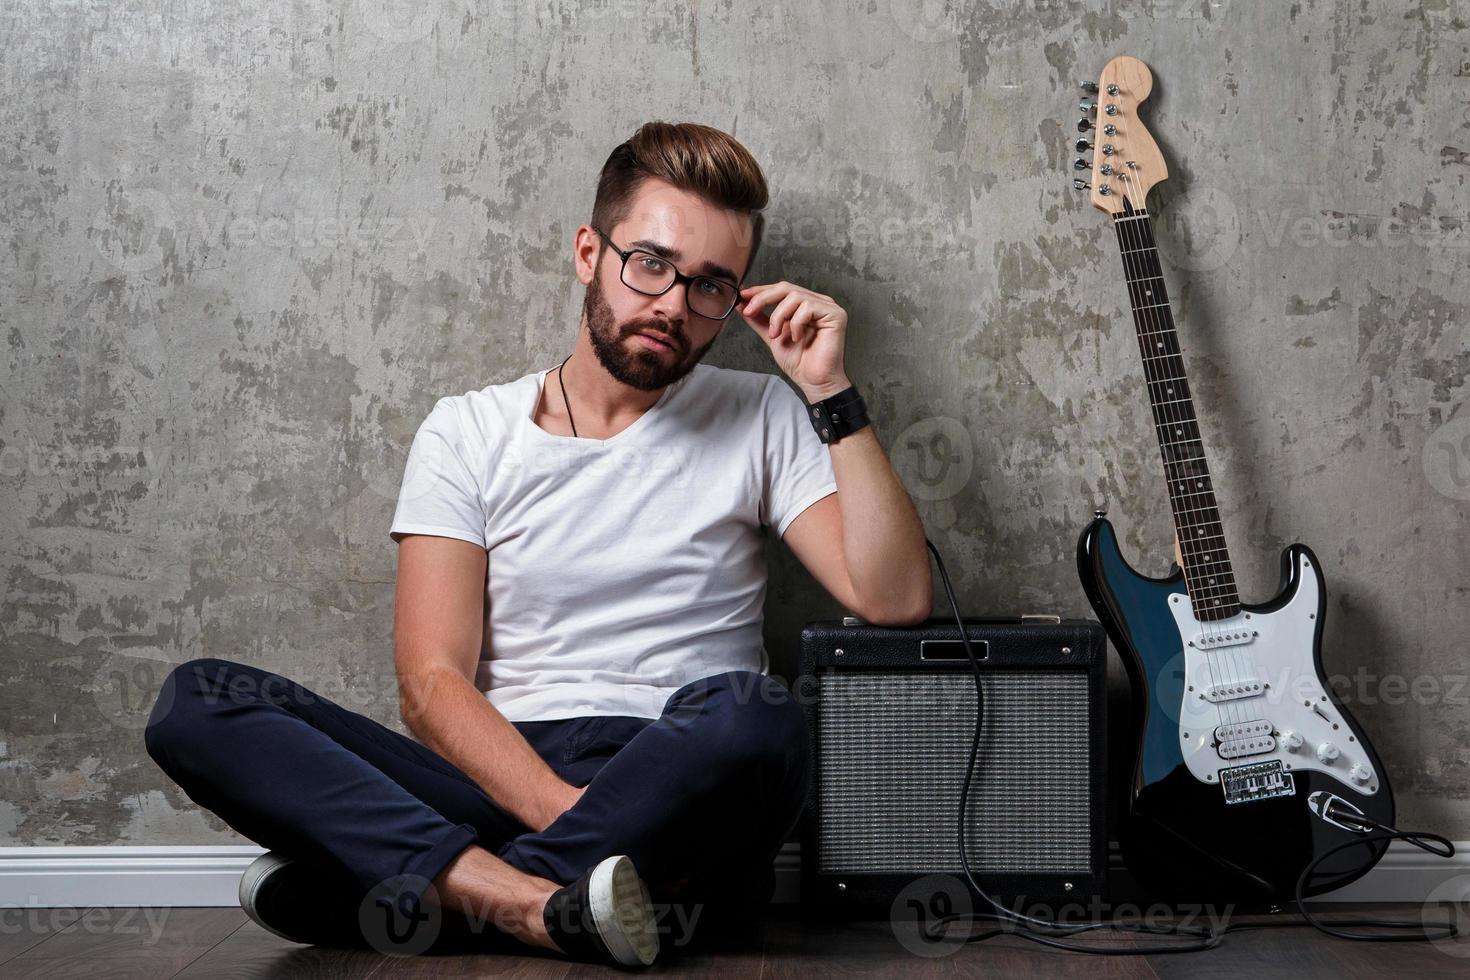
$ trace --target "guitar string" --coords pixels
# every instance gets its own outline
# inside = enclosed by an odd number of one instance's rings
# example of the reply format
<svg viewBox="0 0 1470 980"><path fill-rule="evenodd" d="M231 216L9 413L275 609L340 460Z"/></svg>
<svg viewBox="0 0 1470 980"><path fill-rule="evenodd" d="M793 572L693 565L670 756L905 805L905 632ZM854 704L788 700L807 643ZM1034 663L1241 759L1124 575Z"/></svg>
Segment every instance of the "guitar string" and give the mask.
<svg viewBox="0 0 1470 980"><path fill-rule="evenodd" d="M1143 207L1126 223L1128 244L1135 246L1133 266L1138 278L1136 298L1151 341L1162 354L1153 354L1145 341L1144 356L1159 359L1147 362L1156 378L1150 384L1164 387L1164 391L1152 390L1164 417L1155 419L1156 427L1165 429L1163 442L1171 447L1195 443L1200 453L1171 464L1182 469L1192 462L1204 471L1190 474L1184 482L1171 478L1167 472L1171 501L1179 500L1174 488L1187 489L1188 478L1196 480L1196 489L1214 500L1213 509L1208 499L1197 509L1180 500L1176 508L1182 564L1189 566L1185 556L1208 563L1222 563L1225 570L1231 569L1218 511L1218 498L1214 492L1196 412L1187 417L1179 405L1193 406L1179 341L1149 212ZM1216 645L1225 631L1222 618L1208 615L1232 592L1233 576L1215 568L1213 576L1226 578L1225 585L1212 584L1211 568L1200 566L1185 578L1191 598L1198 597L1207 617L1195 616L1201 627L1199 638L1206 646L1199 652L1211 670L1211 683L1220 687L1220 677L1228 677L1225 687L1234 687L1250 678L1250 671L1242 667L1239 647ZM1233 698L1215 712L1236 728L1224 734L1237 736L1247 722L1245 705ZM1195 512L1207 518L1198 527L1200 531L1215 530L1202 545L1187 533L1196 527L1187 520ZM1167 381L1185 388L1179 399L1162 397L1174 393ZM1192 436L1178 441L1170 436L1189 436L1192 426ZM1166 448L1163 456L1167 463L1172 453ZM1219 548L1208 541L1219 537ZM1212 508L1215 520L1208 520ZM1172 346L1165 341L1172 335ZM1151 288L1144 280L1157 284ZM1126 179L1126 169L1119 178Z"/></svg>
<svg viewBox="0 0 1470 980"><path fill-rule="evenodd" d="M1124 191L1125 207L1122 220L1115 214L1115 226L1122 253L1131 305L1142 334L1139 338L1146 384L1150 395L1150 415L1158 435L1160 425L1182 421L1182 418L1169 418L1178 411L1173 407L1178 401L1171 398L1161 398L1155 386L1165 383L1160 376L1161 370L1152 359L1149 346L1152 336L1159 333L1160 319L1153 312L1158 306L1141 302L1148 294L1140 295L1144 273L1161 270L1155 261L1156 270L1149 270L1140 256L1146 256L1149 246L1137 226L1148 221L1146 209L1129 214L1131 206ZM1185 543L1181 540L1181 571L1185 573L1186 595L1195 593L1184 552ZM1220 684L1214 659L1205 653L1204 657L1213 685ZM1170 451L1161 444L1161 455L1165 463L1166 482L1173 484L1173 478L1169 471ZM1189 700L1188 675L1186 670L1184 689L1180 691L1181 704ZM1227 714L1217 702L1214 706L1218 724ZM1187 666L1189 657L1181 645L1181 652ZM1174 488L1166 485L1172 501ZM1161 411L1165 417L1162 421L1158 416ZM1181 717L1175 721L1184 721L1181 707ZM1172 394L1166 388L1163 394Z"/></svg>
<svg viewBox="0 0 1470 980"><path fill-rule="evenodd" d="M1163 315L1158 310L1167 309L1167 289L1162 303L1146 302L1155 299L1146 282L1162 282L1161 268L1155 243L1151 241L1148 212L1144 207L1125 220L1122 239L1129 249L1130 292L1144 330L1140 345L1145 361L1145 372L1153 406L1159 406L1151 411L1157 434L1163 429L1161 451L1165 464L1167 486L1172 504L1175 479L1169 473L1170 464L1184 469L1185 462L1171 463L1173 440L1168 438L1168 428L1176 428L1183 420L1183 398L1163 397L1174 395L1170 381L1178 385L1184 378L1174 378L1168 349L1160 338L1166 336ZM1179 534L1182 571L1186 573L1186 595L1204 597L1202 586L1186 555L1193 555L1187 533ZM1218 686L1220 674L1214 657L1202 651L1212 684ZM1223 708L1215 703L1217 722L1233 716L1228 704ZM1180 693L1181 701L1191 701L1187 683ZM1209 631L1209 620L1201 622L1204 633ZM1189 656L1182 645L1181 651L1187 665ZM1155 349L1165 350L1164 356L1155 354Z"/></svg>
<svg viewBox="0 0 1470 980"><path fill-rule="evenodd" d="M1198 447L1198 455L1185 456L1180 468L1197 469L1182 481L1171 481L1187 491L1188 479L1194 479L1197 490L1207 495L1197 510L1205 519L1197 528L1207 540L1204 544L1191 537L1190 509L1180 503L1181 559L1186 555L1197 561L1190 592L1199 599L1206 616L1195 615L1201 627L1198 639L1204 646L1200 653L1211 667L1212 684L1232 688L1239 678L1239 666L1228 647L1216 645L1224 630L1214 608L1227 595L1231 576L1224 576L1222 569L1208 567L1221 562L1229 569L1228 553L1223 546L1223 528L1219 521L1218 502L1206 455L1174 317L1150 213L1145 207L1137 223L1140 242L1153 266L1144 270L1158 285L1158 304L1149 310L1155 333L1169 341L1158 341L1156 346L1164 351L1161 369L1183 389L1179 400L1171 402L1163 424L1171 428L1174 437L1192 433L1191 437L1171 444L1182 446L1192 443ZM1221 713L1229 726L1241 726L1245 709L1234 699L1223 702ZM1227 585L1213 585L1212 570L1215 577L1226 577ZM1155 298L1149 290L1143 298ZM1210 542L1219 536L1219 546ZM1200 746L1206 744L1201 732ZM1209 520L1212 509L1215 520Z"/></svg>
<svg viewBox="0 0 1470 980"><path fill-rule="evenodd" d="M1257 680L1241 645L1218 645L1227 631L1223 620L1234 617L1219 617L1216 607L1232 597L1239 616L1239 597L1224 537L1217 499L1196 412L1191 411L1188 418L1179 404L1194 407L1167 288L1148 209L1141 208L1137 218L1129 221L1132 243L1144 258L1135 260L1135 268L1155 283L1158 294L1140 282L1143 311L1159 357L1157 372L1185 388L1180 398L1162 398L1173 393L1172 388L1153 392L1163 406L1164 418L1155 424L1166 429L1164 442L1176 446L1196 444L1199 453L1173 465L1184 468L1192 461L1204 472L1190 474L1205 497L1196 508L1173 492L1176 487L1187 490L1187 480L1170 479L1171 500L1176 500L1182 555L1211 564L1222 563L1222 568L1199 566L1187 580L1191 596L1198 596L1209 618L1202 618L1200 639L1208 645L1200 652L1212 669L1212 683L1218 684L1222 674L1231 688ZM1224 701L1224 715L1235 728L1225 734L1239 738L1251 712L1241 700ZM1206 541L1202 544L1187 533L1196 527ZM1205 518L1197 525L1190 523L1189 517L1196 514ZM1225 578L1224 584L1212 584L1215 577ZM1177 442L1170 436L1187 436Z"/></svg>
<svg viewBox="0 0 1470 980"><path fill-rule="evenodd" d="M1196 491L1214 497L1196 412L1191 411L1187 418L1181 405L1193 407L1176 326L1148 209L1140 208L1137 217L1129 220L1131 244L1136 246L1135 270L1140 273L1137 298L1140 302L1154 352L1145 344L1145 356L1157 358L1155 374L1162 377L1154 382L1165 390L1151 392L1163 408L1155 426L1164 429L1162 441L1170 448L1196 443L1199 447L1199 456L1184 456L1170 465L1186 470L1192 462L1205 471L1188 474L1183 482L1166 474L1178 525L1182 565L1191 564L1184 556L1210 563L1213 546L1207 542L1203 545L1189 535L1191 513L1199 513L1208 518L1198 526L1201 533L1209 529L1209 501L1194 509L1174 490L1188 491L1187 480L1195 479ZM1233 679L1240 665L1209 641L1224 632L1218 620L1208 615L1228 592L1226 586L1212 584L1209 568L1201 565L1185 578L1192 603L1197 598L1207 615L1194 617L1201 624L1200 638L1207 643L1201 654L1211 669L1212 683L1218 685L1222 675ZM1231 726L1242 722L1243 707L1229 700L1216 714L1223 714ZM1163 396L1176 394L1168 382L1185 389L1177 398ZM1166 448L1164 455L1166 462L1175 454ZM1193 436L1183 439L1173 438L1188 435L1192 428ZM1119 177L1126 179L1127 169Z"/></svg>

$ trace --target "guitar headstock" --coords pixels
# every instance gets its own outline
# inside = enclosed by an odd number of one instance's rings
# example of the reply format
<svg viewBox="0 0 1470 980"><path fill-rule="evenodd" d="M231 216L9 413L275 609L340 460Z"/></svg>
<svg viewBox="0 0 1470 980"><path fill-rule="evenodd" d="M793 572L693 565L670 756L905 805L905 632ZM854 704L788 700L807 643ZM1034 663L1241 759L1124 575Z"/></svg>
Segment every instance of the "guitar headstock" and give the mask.
<svg viewBox="0 0 1470 980"><path fill-rule="evenodd" d="M1075 169L1089 171L1091 180L1075 179L1074 187L1089 190L1092 204L1110 216L1125 209L1143 210L1149 189L1167 178L1167 170L1162 156L1140 117L1139 109L1152 90L1152 75L1144 62L1129 56L1118 56L1107 63L1097 83L1082 83L1082 89L1092 97L1084 100L1080 107L1084 114L1077 127L1082 135L1075 144L1078 151L1094 150L1091 161L1079 157L1074 164Z"/></svg>

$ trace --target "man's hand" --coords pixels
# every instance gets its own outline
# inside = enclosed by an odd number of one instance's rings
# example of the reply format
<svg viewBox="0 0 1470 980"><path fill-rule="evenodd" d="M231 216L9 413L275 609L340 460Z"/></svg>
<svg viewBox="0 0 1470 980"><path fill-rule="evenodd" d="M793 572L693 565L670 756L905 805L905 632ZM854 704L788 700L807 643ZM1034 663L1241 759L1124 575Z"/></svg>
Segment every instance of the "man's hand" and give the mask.
<svg viewBox="0 0 1470 980"><path fill-rule="evenodd" d="M782 280L774 284L748 286L741 290L740 315L766 343L781 370L801 389L808 402L819 401L847 388L851 383L845 374L844 359L847 312L830 297ZM763 310L770 306L776 307L768 316Z"/></svg>

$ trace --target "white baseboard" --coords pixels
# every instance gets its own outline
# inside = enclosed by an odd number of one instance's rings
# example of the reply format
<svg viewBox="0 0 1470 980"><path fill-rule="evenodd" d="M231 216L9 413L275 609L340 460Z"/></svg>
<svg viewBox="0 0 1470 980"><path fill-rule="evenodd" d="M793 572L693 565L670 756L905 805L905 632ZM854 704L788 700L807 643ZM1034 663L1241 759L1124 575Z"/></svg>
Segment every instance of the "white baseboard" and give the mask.
<svg viewBox="0 0 1470 980"><path fill-rule="evenodd" d="M19 907L70 907L237 906L237 881L247 865L263 852L260 847L241 846L0 847L0 909ZM1321 901L1370 902L1421 902L1438 889L1437 898L1470 902L1470 842L1458 842L1453 859L1438 858L1396 841L1372 872L1347 887L1317 898ZM775 904L792 904L800 899L800 845L787 843L776 859Z"/></svg>
<svg viewBox="0 0 1470 980"><path fill-rule="evenodd" d="M242 872L264 849L254 845L242 846L102 846L0 847L0 907L67 907L238 906L237 887Z"/></svg>

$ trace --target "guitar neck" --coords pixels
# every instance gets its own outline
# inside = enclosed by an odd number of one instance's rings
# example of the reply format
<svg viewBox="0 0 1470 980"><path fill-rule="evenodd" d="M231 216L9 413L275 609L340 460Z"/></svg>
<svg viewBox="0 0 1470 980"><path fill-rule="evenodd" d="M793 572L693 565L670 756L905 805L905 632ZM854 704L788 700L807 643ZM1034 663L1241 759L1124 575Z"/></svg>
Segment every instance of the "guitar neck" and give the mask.
<svg viewBox="0 0 1470 980"><path fill-rule="evenodd" d="M1144 371L1187 587L1196 617L1203 621L1226 619L1240 612L1240 602L1190 388L1159 260L1150 215L1146 210L1135 210L1125 202L1125 210L1113 214Z"/></svg>

